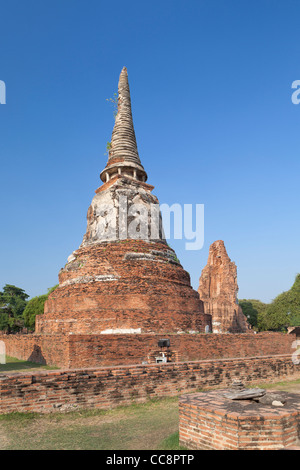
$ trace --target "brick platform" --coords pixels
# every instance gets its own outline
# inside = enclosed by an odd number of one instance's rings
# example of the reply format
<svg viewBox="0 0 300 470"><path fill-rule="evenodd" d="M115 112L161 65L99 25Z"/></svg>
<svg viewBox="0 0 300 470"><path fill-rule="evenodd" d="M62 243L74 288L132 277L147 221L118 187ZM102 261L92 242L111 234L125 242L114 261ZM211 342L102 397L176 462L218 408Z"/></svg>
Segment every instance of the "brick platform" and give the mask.
<svg viewBox="0 0 300 470"><path fill-rule="evenodd" d="M46 303L44 313L36 317L36 333L45 335L62 334L86 334L155 333L165 334L170 333L205 332L205 325L210 325L210 315L204 315L203 305L197 292L191 288L189 275L175 259L175 252L162 242L148 242L141 240L124 240L126 241L105 242L82 247L77 250L75 259L69 262L59 273L59 287L50 294Z"/></svg>
<svg viewBox="0 0 300 470"><path fill-rule="evenodd" d="M224 390L185 395L180 398L180 426L179 431L180 443L189 449L226 450L273 450L287 448L298 444L300 424L300 395L282 392L275 392L286 399L284 406L279 408L269 405L263 405L252 400L233 400L223 397Z"/></svg>

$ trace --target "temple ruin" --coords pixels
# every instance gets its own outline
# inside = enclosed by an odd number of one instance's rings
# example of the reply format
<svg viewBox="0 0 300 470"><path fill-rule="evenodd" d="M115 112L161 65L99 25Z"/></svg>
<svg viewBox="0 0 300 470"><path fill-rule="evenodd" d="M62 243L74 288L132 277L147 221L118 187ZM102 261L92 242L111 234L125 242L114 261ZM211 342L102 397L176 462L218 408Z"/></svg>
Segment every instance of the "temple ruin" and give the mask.
<svg viewBox="0 0 300 470"><path fill-rule="evenodd" d="M237 302L237 268L228 256L223 241L211 244L208 262L202 273L198 292L191 287L189 274L183 269L174 251L165 241L158 199L152 193L154 187L147 182L147 175L139 156L133 124L127 71L124 67L120 76L118 91L118 110L112 135L107 164L99 176L103 184L97 189L87 213L87 229L80 246L70 254L65 265L59 272L59 286L49 295L43 314L36 317L36 329L34 334L0 334L8 356L57 367L61 369L0 374L0 413L33 411L46 413L60 409L100 408L104 409L159 397L195 392L205 388L228 387L234 379L254 383L299 377L299 362L292 360L297 330L288 335L272 332L253 334ZM240 424L239 412L249 427L253 424L246 410L234 410L233 418L227 413L232 404L227 397L216 395L208 396L208 404L196 393L194 398L184 396L181 403L182 415L180 437L182 444L197 448L203 444L209 447L225 448L229 442L223 439L222 432L215 439L215 429L235 429L237 437L232 448L240 448L239 436L250 439ZM286 410L291 411L290 429L294 439L300 409L287 402ZM256 404L251 402L251 413L255 412L255 420L264 418L261 402L255 411ZM203 415L213 432L203 437L200 424ZM276 446L284 446L291 441L283 429L284 436ZM275 423L277 429L285 424L285 416L279 416ZM273 431L271 426L261 426L261 433ZM218 406L216 412L210 410L212 399Z"/></svg>
<svg viewBox="0 0 300 470"><path fill-rule="evenodd" d="M238 291L237 276L237 268L234 262L232 262L228 255L223 240L218 240L211 244L209 251L208 261L201 274L198 291L201 299L204 303L204 312L212 316L212 331L215 333L243 333L249 331L250 327L242 310L238 304L237 295Z"/></svg>
<svg viewBox="0 0 300 470"><path fill-rule="evenodd" d="M189 275L180 264L173 250L164 239L158 200L152 193L154 187L146 183L147 175L141 163L138 151L133 123L127 70L124 66L120 76L118 90L118 109L113 130L107 165L100 175L103 185L97 190L87 214L87 230L80 247L69 256L67 264L59 273L59 286L49 297L46 303L44 314L36 318L36 334L123 334L204 332L206 327L210 327L210 317L204 315L203 303L196 291L192 289ZM145 217L136 224L135 214L136 208Z"/></svg>

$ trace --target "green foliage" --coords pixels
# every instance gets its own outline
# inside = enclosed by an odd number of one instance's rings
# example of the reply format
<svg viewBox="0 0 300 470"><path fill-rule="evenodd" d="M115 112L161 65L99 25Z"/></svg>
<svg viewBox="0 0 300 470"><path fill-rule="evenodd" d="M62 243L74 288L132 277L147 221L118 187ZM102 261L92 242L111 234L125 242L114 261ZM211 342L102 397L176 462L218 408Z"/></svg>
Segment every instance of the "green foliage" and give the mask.
<svg viewBox="0 0 300 470"><path fill-rule="evenodd" d="M252 303L251 302L246 300L241 300L243 301L239 301L239 305L241 306L243 313L246 317L248 322L252 327L256 327L257 325L257 321L258 311L254 308Z"/></svg>
<svg viewBox="0 0 300 470"><path fill-rule="evenodd" d="M2 311L1 309L0 317L0 331L8 331L9 329L9 317L7 313ZM0 307L1 308L2 310L2 307Z"/></svg>
<svg viewBox="0 0 300 470"><path fill-rule="evenodd" d="M55 289L56 291L56 289L59 285L58 284L52 287L53 288L48 288L47 296L49 296Z"/></svg>
<svg viewBox="0 0 300 470"><path fill-rule="evenodd" d="M118 93L114 93L113 98L106 99L106 101L110 102L112 104L113 108L113 115L115 120L118 112Z"/></svg>
<svg viewBox="0 0 300 470"><path fill-rule="evenodd" d="M106 151L104 155L107 155L108 157L109 153L111 146L111 142L107 142L106 149Z"/></svg>
<svg viewBox="0 0 300 470"><path fill-rule="evenodd" d="M2 298L8 301L10 301L12 297L19 298L25 301L25 300L30 296L26 294L24 290L13 285L6 284L3 289L3 291L1 294Z"/></svg>
<svg viewBox="0 0 300 470"><path fill-rule="evenodd" d="M289 326L300 326L300 274L297 274L295 281L291 289L277 296L268 307L262 319L261 324L262 329L267 330L277 330L275 331L285 330Z"/></svg>
<svg viewBox="0 0 300 470"><path fill-rule="evenodd" d="M173 253L170 255L173 261L179 264L180 264L180 261L175 253Z"/></svg>
<svg viewBox="0 0 300 470"><path fill-rule="evenodd" d="M290 326L300 326L300 314L295 314L290 317Z"/></svg>
<svg viewBox="0 0 300 470"><path fill-rule="evenodd" d="M57 287L57 285L53 287L48 289L48 293L43 295L37 296L29 300L23 313L24 321L25 325L29 330L34 331L35 327L35 321L36 315L43 314L44 310L44 305L50 293L54 291Z"/></svg>
<svg viewBox="0 0 300 470"><path fill-rule="evenodd" d="M8 332L8 333L20 331L24 327L23 312L26 306L29 295L26 294L24 290L20 288L13 285L6 284L4 287L2 292L0 292L0 330Z"/></svg>
<svg viewBox="0 0 300 470"><path fill-rule="evenodd" d="M42 314L44 311L44 304L48 297L48 293L43 295L34 297L27 304L23 314L24 318L25 325L28 329L33 331L35 327L35 319L36 315Z"/></svg>
<svg viewBox="0 0 300 470"><path fill-rule="evenodd" d="M300 326L300 274L297 274L295 281L291 289L277 296L258 317L258 326L261 331L270 330L281 331L285 331L288 326Z"/></svg>
<svg viewBox="0 0 300 470"><path fill-rule="evenodd" d="M252 327L252 328L260 330L261 328L260 327L261 319L265 313L267 308L268 308L268 304L264 303L259 300L255 299L242 299L238 301L241 307L245 316L247 317L247 320Z"/></svg>
<svg viewBox="0 0 300 470"><path fill-rule="evenodd" d="M285 331L288 326L300 326L300 274L298 274L293 285L289 291L284 292L276 297L270 304L267 304L255 299L245 299L239 300L239 303L250 324L259 331L275 330L276 331Z"/></svg>

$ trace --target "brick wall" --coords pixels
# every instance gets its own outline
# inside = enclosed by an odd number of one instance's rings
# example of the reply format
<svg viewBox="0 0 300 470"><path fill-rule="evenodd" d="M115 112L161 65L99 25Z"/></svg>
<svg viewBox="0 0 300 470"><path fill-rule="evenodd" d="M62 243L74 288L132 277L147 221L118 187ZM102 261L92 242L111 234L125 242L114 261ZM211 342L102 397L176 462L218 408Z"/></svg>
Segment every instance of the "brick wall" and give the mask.
<svg viewBox="0 0 300 470"><path fill-rule="evenodd" d="M228 386L234 377L239 377L245 384L279 380L300 376L300 365L294 365L289 354L282 356L269 356L238 359L201 361L195 362L110 367L70 370L44 371L29 373L9 373L0 375L0 414L15 411L26 411L45 412L54 411L62 407L89 408L98 408L105 409L121 405L131 404L133 400L137 402L143 402L150 398L176 395L201 389Z"/></svg>
<svg viewBox="0 0 300 470"><path fill-rule="evenodd" d="M87 367L126 364L140 364L144 362L153 362L160 351L158 340L163 338L170 339L170 351L174 353L173 357L181 362L188 361L212 359L244 357L263 355L288 354L293 353L292 343L295 339L293 335L289 335L277 333L263 333L259 334L239 334L225 335L209 334L153 335L69 335L69 367Z"/></svg>
<svg viewBox="0 0 300 470"><path fill-rule="evenodd" d="M4 341L6 348L6 355L20 359L42 364L53 365L60 367L68 367L69 361L69 350L68 337L61 335L53 335L49 336L45 335L17 335L0 335L0 341Z"/></svg>
<svg viewBox="0 0 300 470"><path fill-rule="evenodd" d="M159 354L158 340L164 338L170 339L170 350L173 354L172 359L181 362L199 360L271 355L280 354L293 354L292 343L295 339L295 335L290 335L278 333L260 333L258 334L190 334L158 335L154 334L100 335L1 335L0 339L5 342L7 355L36 362L67 368L77 368L94 367L114 365L139 364L143 362L155 362L155 356Z"/></svg>
<svg viewBox="0 0 300 470"><path fill-rule="evenodd" d="M224 397L222 392L214 390L206 393L200 393L181 395L179 402L179 432L180 444L189 449L224 450L270 450L281 449L297 445L300 434L300 404L296 394L291 394L283 392L278 393L286 400L283 408L264 405L250 400L231 400Z"/></svg>

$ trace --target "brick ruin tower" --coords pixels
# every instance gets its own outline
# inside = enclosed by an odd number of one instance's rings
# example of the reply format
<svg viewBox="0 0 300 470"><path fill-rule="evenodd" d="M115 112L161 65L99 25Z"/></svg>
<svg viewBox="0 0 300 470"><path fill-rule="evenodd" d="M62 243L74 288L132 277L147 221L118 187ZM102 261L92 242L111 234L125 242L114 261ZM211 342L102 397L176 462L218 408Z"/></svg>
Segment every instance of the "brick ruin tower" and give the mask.
<svg viewBox="0 0 300 470"><path fill-rule="evenodd" d="M59 287L49 295L43 315L36 316L36 334L49 335L65 334L96 335L140 335L148 333L170 334L188 332L204 332L210 321L210 316L204 315L203 303L200 299L198 293L191 287L189 274L182 268L173 249L169 247L163 235L158 199L152 194L153 187L147 183L147 174L141 162L138 151L132 117L130 94L127 71L124 66L120 75L118 90L118 110L115 120L107 164L99 176L103 183L97 190L87 213L87 229L80 247L69 256L67 264L59 271Z"/></svg>
<svg viewBox="0 0 300 470"><path fill-rule="evenodd" d="M200 279L198 292L204 303L204 309L205 313L212 315L212 328L214 333L240 333L249 332L250 327L242 310L238 304L237 295L238 291L237 276L237 268L234 262L232 262L228 255L223 240L217 240L210 246L208 260L207 264L202 271Z"/></svg>

